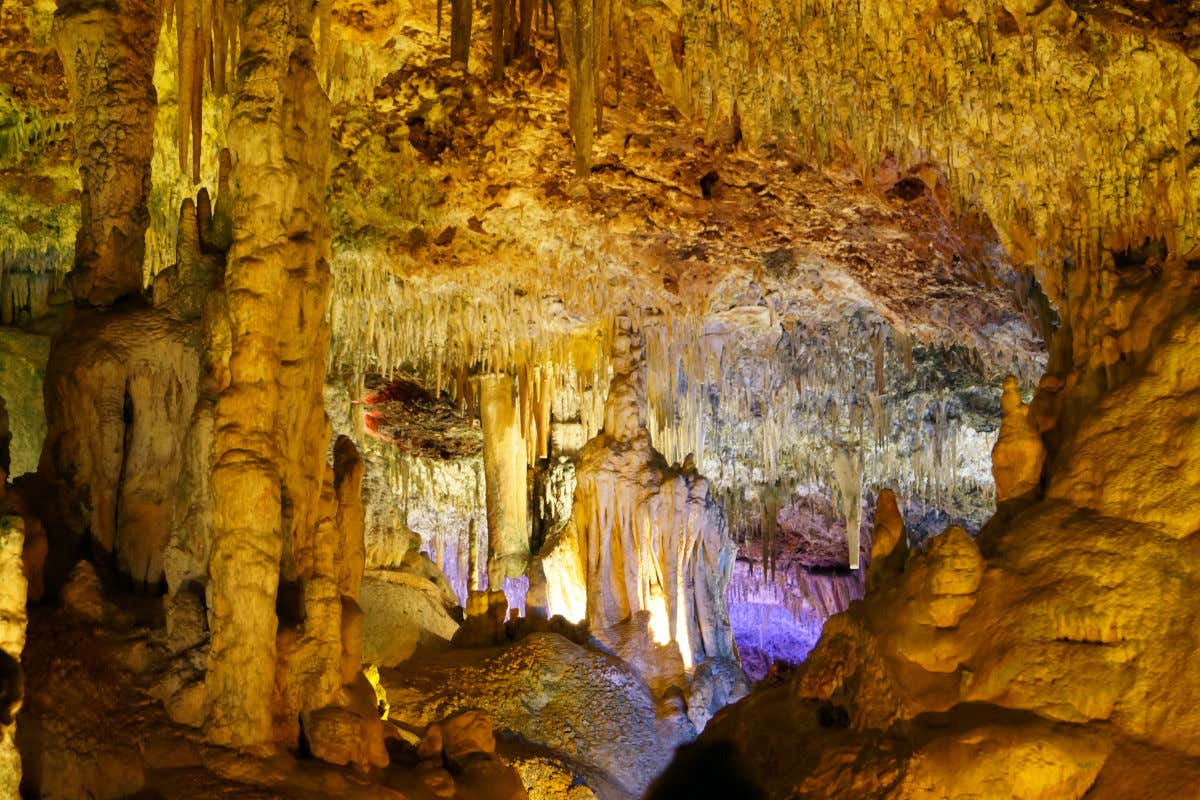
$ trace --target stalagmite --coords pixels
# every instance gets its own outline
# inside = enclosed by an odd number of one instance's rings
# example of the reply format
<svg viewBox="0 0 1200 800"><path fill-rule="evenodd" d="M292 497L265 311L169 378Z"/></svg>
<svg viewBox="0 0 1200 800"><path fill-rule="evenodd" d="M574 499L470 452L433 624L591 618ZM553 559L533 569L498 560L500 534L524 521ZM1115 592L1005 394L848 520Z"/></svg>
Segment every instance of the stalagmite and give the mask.
<svg viewBox="0 0 1200 800"><path fill-rule="evenodd" d="M1031 417L1029 406L1022 402L1018 383L1012 375L1004 380L1001 406L1003 415L999 437L992 451L992 470L995 482L997 503L1029 494L1039 486L1046 457L1046 449L1035 423Z"/></svg>
<svg viewBox="0 0 1200 800"><path fill-rule="evenodd" d="M488 549L487 568L490 589L497 592L505 578L515 578L524 574L529 558L529 540L526 444L521 434L521 418L513 379L508 374L483 375L480 379L480 412L483 435L488 527Z"/></svg>
<svg viewBox="0 0 1200 800"><path fill-rule="evenodd" d="M877 496L871 542L871 553L867 579L867 587L869 592L902 569L908 554L908 544L903 517L898 507L895 495L890 489L882 489Z"/></svg>
<svg viewBox="0 0 1200 800"><path fill-rule="evenodd" d="M231 144L234 234L226 271L228 343L227 362L219 365L210 481L214 511L208 568L211 640L205 679L208 735L212 741L241 748L257 748L298 736L294 714L277 725L272 701L279 690L289 706L320 721L323 731L354 711L342 709L342 628L353 612L340 599L335 491L324 461L330 427L324 413L322 391L329 332L327 317L329 230L324 210L329 110L318 78L311 36L314 12L271 0L246 4L238 85L228 137ZM280 582L298 581L309 618L300 629L284 630L275 614ZM330 759L379 760L378 750L364 732L359 750L329 752ZM304 655L309 642L326 642L335 649L315 660ZM276 652L285 659L276 676Z"/></svg>

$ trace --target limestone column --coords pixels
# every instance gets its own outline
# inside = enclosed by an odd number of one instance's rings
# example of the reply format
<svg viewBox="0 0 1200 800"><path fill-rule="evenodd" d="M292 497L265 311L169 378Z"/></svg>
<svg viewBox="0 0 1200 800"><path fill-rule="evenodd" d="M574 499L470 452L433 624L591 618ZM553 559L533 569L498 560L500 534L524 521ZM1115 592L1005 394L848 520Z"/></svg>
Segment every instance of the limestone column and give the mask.
<svg viewBox="0 0 1200 800"><path fill-rule="evenodd" d="M82 181L81 218L71 282L77 305L108 306L120 297L141 293L143 279L144 236L149 225L148 198L150 194L154 123L157 106L153 75L160 14L157 0L58 0L54 31L75 106L74 136Z"/></svg>
<svg viewBox="0 0 1200 800"><path fill-rule="evenodd" d="M213 742L238 747L262 746L272 740L272 700L276 683L276 597L285 542L309 544L317 534L329 428L323 412L322 385L329 333L325 310L329 289L328 255L329 235L324 203L329 136L328 102L319 83L311 37L316 4L269 0L247 0L244 5L237 87L228 137L233 160L233 242L228 258L226 284L230 347L227 383L221 390L216 404L211 482L214 510L209 576L211 644L206 675L208 736Z"/></svg>
<svg viewBox="0 0 1200 800"><path fill-rule="evenodd" d="M484 447L484 459L489 552L487 560L490 589L498 591L504 578L517 577L524 573L529 559L528 506L526 467L526 448L521 432L520 412L512 378L505 374L491 374L480 377L480 408Z"/></svg>

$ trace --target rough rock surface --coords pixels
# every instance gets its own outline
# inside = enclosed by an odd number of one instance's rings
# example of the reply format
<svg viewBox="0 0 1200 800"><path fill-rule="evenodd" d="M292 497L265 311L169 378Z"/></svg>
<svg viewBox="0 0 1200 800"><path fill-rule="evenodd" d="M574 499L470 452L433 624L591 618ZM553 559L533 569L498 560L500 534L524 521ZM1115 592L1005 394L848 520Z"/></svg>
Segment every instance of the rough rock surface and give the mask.
<svg viewBox="0 0 1200 800"><path fill-rule="evenodd" d="M431 579L415 571L403 570L372 570L363 579L360 598L363 614L363 661L383 667L392 667L408 658L420 647L447 646L460 626L449 610L458 606L456 599Z"/></svg>
<svg viewBox="0 0 1200 800"><path fill-rule="evenodd" d="M82 177L81 225L77 239L72 286L77 303L107 307L120 298L140 294L143 283L144 236L149 225L150 170L157 99L153 84L154 60L161 17L153 0L122 0L110 7L70 0L60 3L56 19L56 39L75 105L75 139Z"/></svg>
<svg viewBox="0 0 1200 800"><path fill-rule="evenodd" d="M0 396L8 415L8 430L11 435L10 458L7 470L10 479L36 470L46 432L46 421L42 390L49 351L49 337L10 328L0 328Z"/></svg>
<svg viewBox="0 0 1200 800"><path fill-rule="evenodd" d="M1130 789L1143 796L1193 779L1200 743L1197 738L1200 662L1190 642L1198 621L1195 599L1200 583L1194 551L1196 493L1190 468L1155 472L1153 487L1145 474L1173 450L1154 447L1195 426L1176 400L1192 396L1198 376L1181 354L1199 319L1193 307L1166 323L1157 347L1140 356L1143 366L1101 398L1060 445L1050 473L1051 496L1003 510L985 526L976 543L955 527L909 554L902 572L873 586L865 601L827 622L822 640L795 678L720 714L701 738L701 747L732 741L731 757L771 796L823 797L852 791L861 796L897 798L934 794L994 796L1020 762L1021 781L1002 791L1028 797L1119 797ZM1123 434L1119 448L1112 437L1121 418L1139 420L1139 435ZM1139 753L1160 766L1149 772L1132 766ZM850 729L805 734L802 727L823 725ZM788 752L787 769L778 770L777 752ZM1154 506L1141 502L1148 491L1159 501ZM1083 479L1102 470L1102 484Z"/></svg>
<svg viewBox="0 0 1200 800"><path fill-rule="evenodd" d="M23 669L20 663L26 636L26 583L23 569L24 525L19 517L0 515L0 798L17 798L22 772L21 760L16 745L16 712L21 707L24 691ZM0 481L0 492L4 484Z"/></svg>
<svg viewBox="0 0 1200 800"><path fill-rule="evenodd" d="M538 632L500 650L472 650L418 655L395 670L380 670L390 705L389 718L422 728L461 710L480 709L489 713L502 733L514 734L604 774L630 794L638 794L669 761L673 748L694 736L694 728L681 709L670 711L657 707L646 683L635 673L614 657L581 647L556 634Z"/></svg>
<svg viewBox="0 0 1200 800"><path fill-rule="evenodd" d="M574 774L559 763L546 758L531 757L513 760L513 765L522 779L530 800L595 800L597 794L578 780Z"/></svg>
<svg viewBox="0 0 1200 800"><path fill-rule="evenodd" d="M185 437L197 399L200 362L198 331L193 322L174 319L154 309L135 308L107 311L80 311L68 322L53 344L46 379L48 432L39 475L56 495L55 516L77 542L85 536L104 554L110 554L118 570L140 584L156 587L164 575L163 554L173 518L176 486L182 469Z"/></svg>

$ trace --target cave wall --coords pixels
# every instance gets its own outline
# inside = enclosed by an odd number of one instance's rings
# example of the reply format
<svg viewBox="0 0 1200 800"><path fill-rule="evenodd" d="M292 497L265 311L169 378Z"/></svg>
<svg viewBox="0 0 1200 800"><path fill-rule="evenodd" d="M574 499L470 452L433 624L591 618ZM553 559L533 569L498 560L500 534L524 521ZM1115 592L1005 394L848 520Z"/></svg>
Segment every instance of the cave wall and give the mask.
<svg viewBox="0 0 1200 800"><path fill-rule="evenodd" d="M974 541L955 526L907 554L872 553L890 566L871 579L866 599L831 620L798 675L754 695L713 722L700 745L732 743L729 759L770 796L989 796L998 790L1024 797L1119 797L1192 780L1198 666L1192 641L1197 621L1195 554L1197 487L1194 356L1197 306L1196 132L1200 125L1195 44L1161 19L1157 25L1114 4L1054 4L1014 3L865 4L805 3L786 9L766 3L645 10L648 55L675 105L709 124L710 135L737 135L760 147L776 136L802 142L818 155L853 165L868 183L884 154L944 170L960 204L985 211L1015 263L1035 274L1059 316L1046 375L1029 407L1009 384L996 460L999 509ZM771 753L782 739L797 744L786 769Z"/></svg>
<svg viewBox="0 0 1200 800"><path fill-rule="evenodd" d="M362 615L357 602L363 564L362 465L352 443L339 441L327 463L330 428L322 400L328 346L329 232L324 206L329 120L311 35L317 9L267 0L244 4L239 26L243 68L233 85L227 151L200 153L207 141L195 133L197 181L207 182L179 208L174 265L157 273L148 292L142 289L155 118L155 45L162 20L157 3L60 4L55 29L77 107L74 135L82 175L84 220L71 279L76 298L51 346L44 394L49 427L34 494L52 539L47 574L56 589L80 556L96 561L106 589L167 589L167 638L180 654L179 677L161 692L174 720L202 728L209 742L252 749L299 744L302 729L313 754L334 763L386 764L373 692L361 674ZM177 91L176 102L201 103L213 53L181 40L176 61L200 96ZM201 667L181 652L201 645ZM196 17L178 17L182 31Z"/></svg>

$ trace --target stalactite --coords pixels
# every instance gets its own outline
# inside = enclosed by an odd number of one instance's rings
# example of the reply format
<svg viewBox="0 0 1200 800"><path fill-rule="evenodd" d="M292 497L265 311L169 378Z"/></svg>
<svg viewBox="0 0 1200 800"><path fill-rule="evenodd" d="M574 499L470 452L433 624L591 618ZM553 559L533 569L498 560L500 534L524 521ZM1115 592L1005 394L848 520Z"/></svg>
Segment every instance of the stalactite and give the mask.
<svg viewBox="0 0 1200 800"><path fill-rule="evenodd" d="M203 66L197 55L197 31L196 4L206 0L175 0L176 18L175 23L178 40L177 52L179 61L178 88L178 125L177 140L179 151L179 168L182 173L191 174L189 159L191 154L190 139L194 132L194 110L193 96L196 85L195 73Z"/></svg>
<svg viewBox="0 0 1200 800"><path fill-rule="evenodd" d="M535 0L518 0L518 22L513 50L514 58L521 58L527 55L531 48L532 29L535 5Z"/></svg>
<svg viewBox="0 0 1200 800"><path fill-rule="evenodd" d="M451 61L462 65L465 75L468 71L473 12L474 5L473 0L451 0L451 36L450 51Z"/></svg>
<svg viewBox="0 0 1200 800"><path fill-rule="evenodd" d="M594 0L557 0L559 33L566 55L569 83L569 126L574 145L576 174L580 179L586 179L591 171L593 137L596 125L596 47L594 9Z"/></svg>
<svg viewBox="0 0 1200 800"><path fill-rule="evenodd" d="M491 36L492 54L491 78L494 83L502 80L506 63L506 41L505 37L506 25L506 18L511 0L492 0Z"/></svg>
<svg viewBox="0 0 1200 800"><path fill-rule="evenodd" d="M834 479L837 485L846 527L850 569L859 570L860 562L861 495L862 491L861 461L858 453L839 448L834 454L833 469Z"/></svg>

